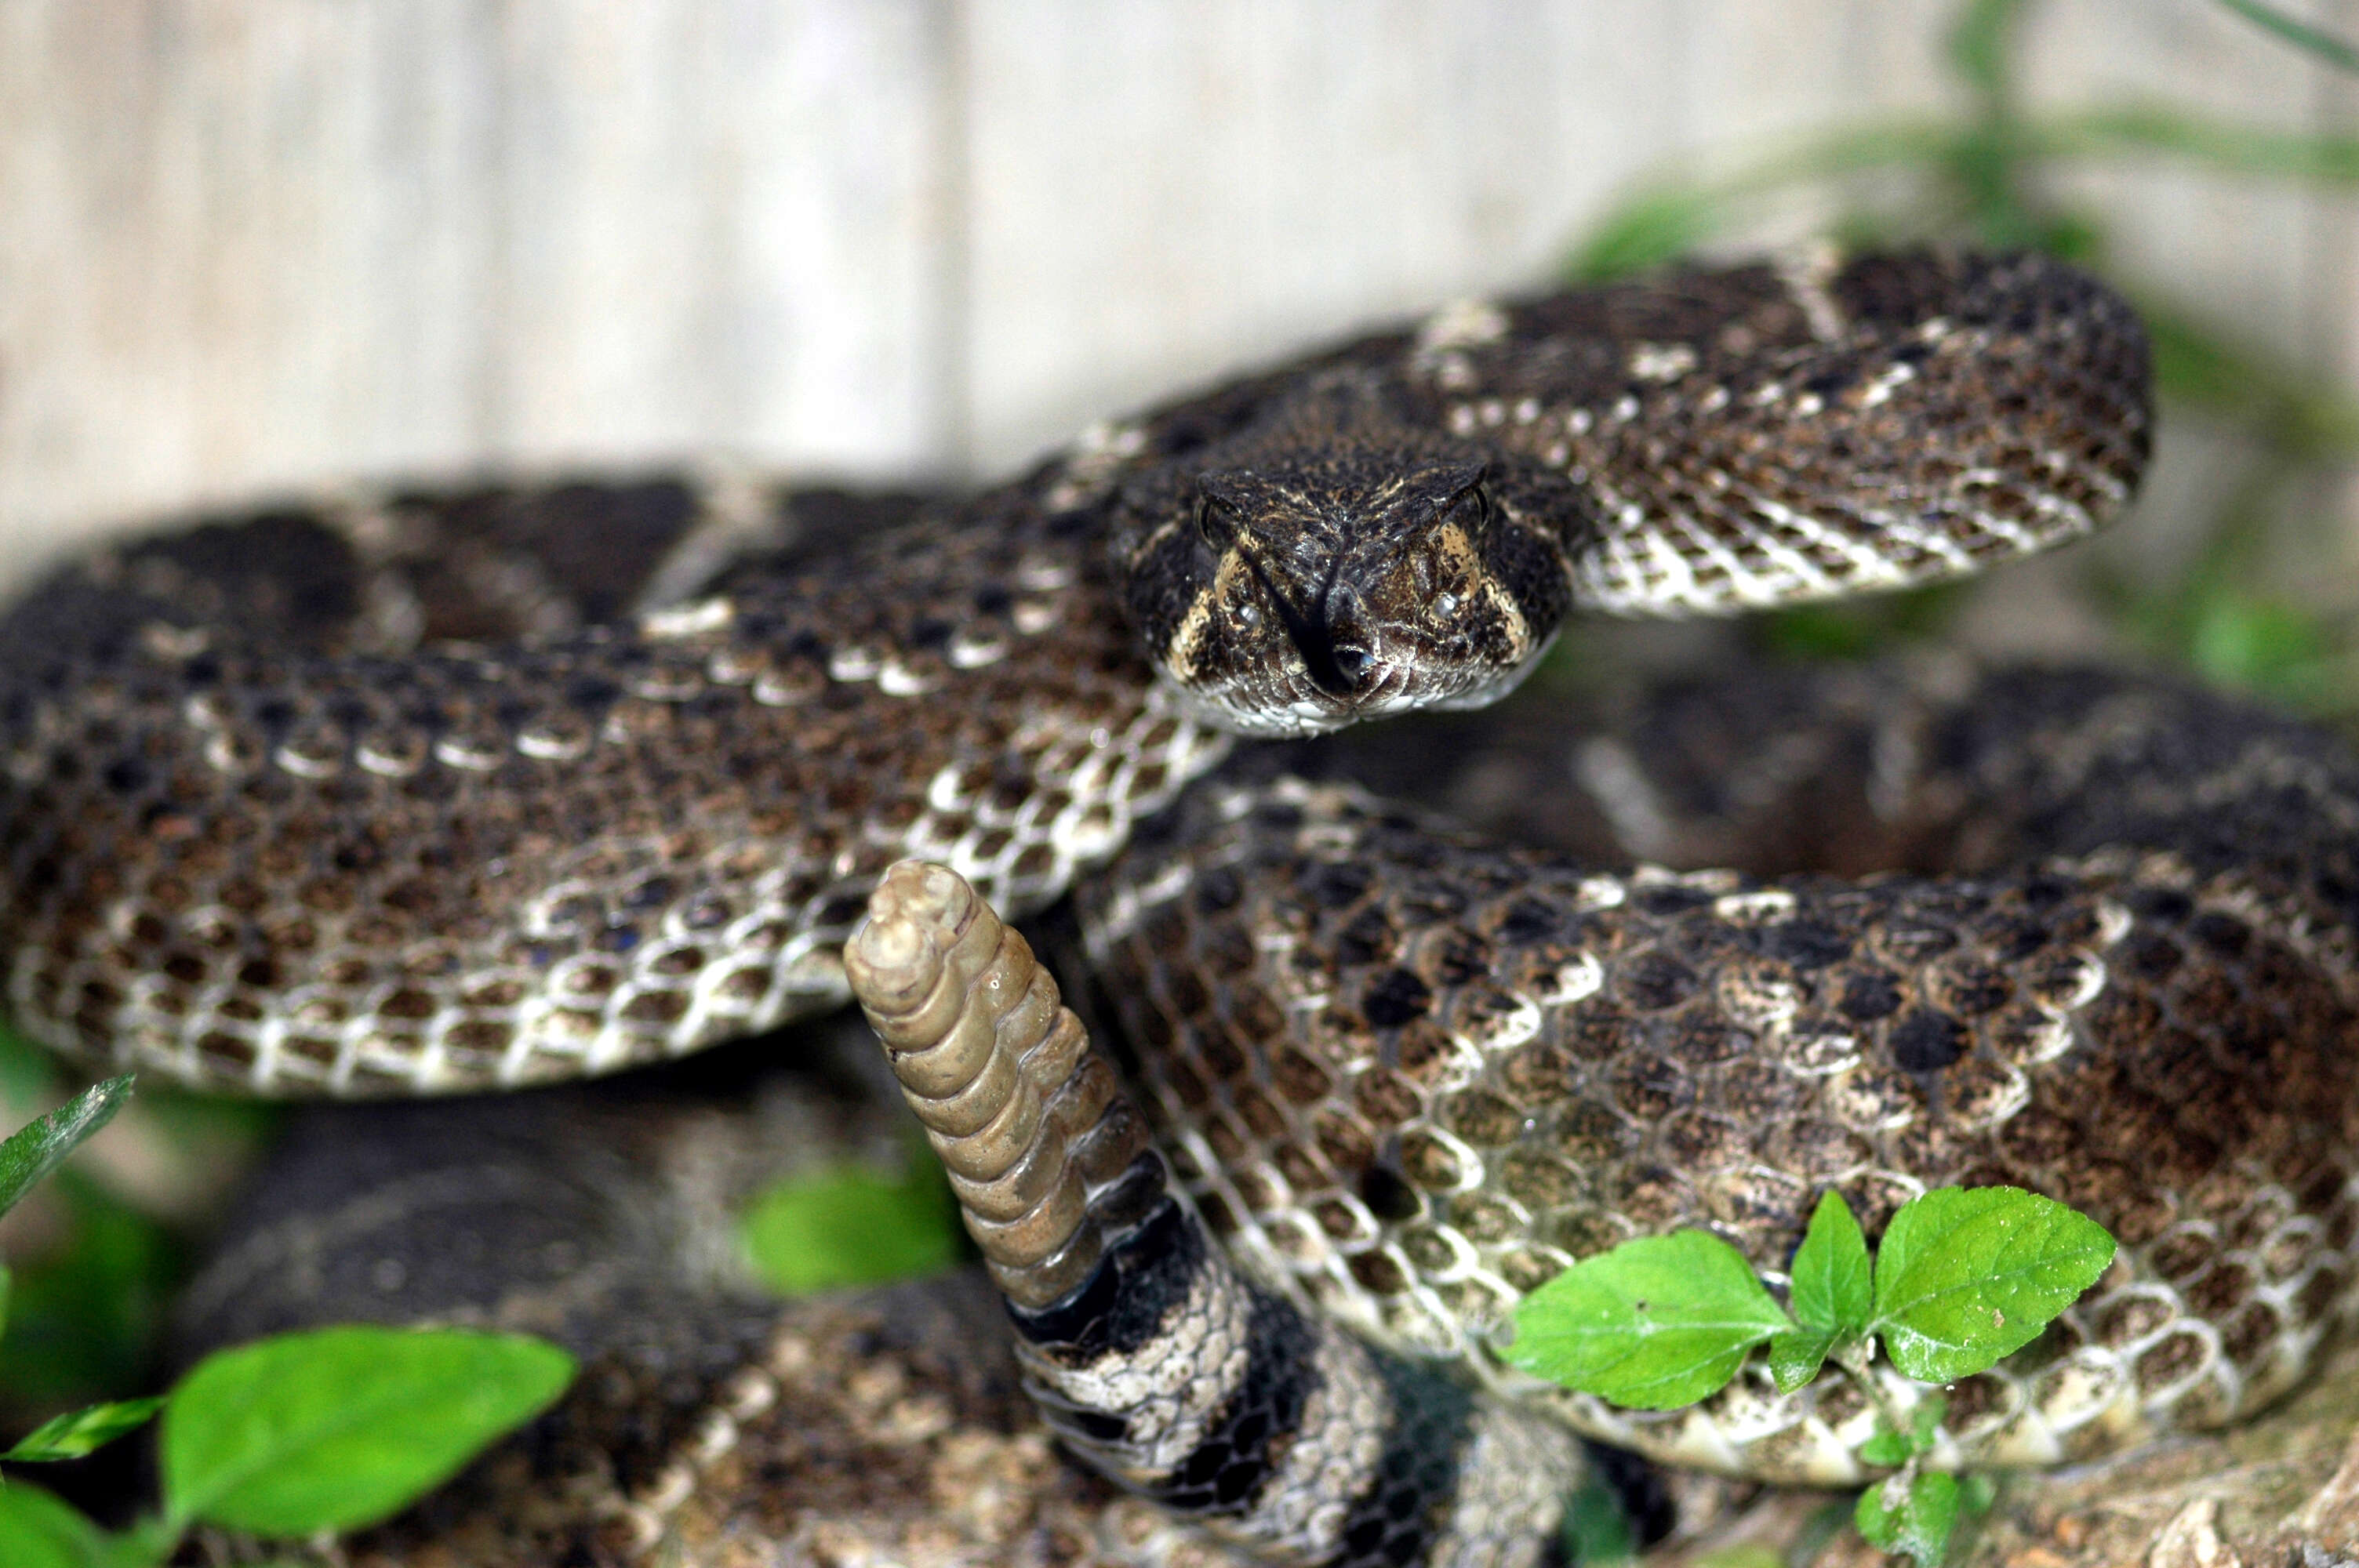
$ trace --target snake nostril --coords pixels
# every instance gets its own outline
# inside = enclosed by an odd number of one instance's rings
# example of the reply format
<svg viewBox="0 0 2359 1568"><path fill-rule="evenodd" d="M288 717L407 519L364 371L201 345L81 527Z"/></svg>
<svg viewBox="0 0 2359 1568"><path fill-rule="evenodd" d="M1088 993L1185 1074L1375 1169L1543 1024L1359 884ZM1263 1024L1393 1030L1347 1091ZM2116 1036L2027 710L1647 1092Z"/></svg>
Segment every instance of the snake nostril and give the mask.
<svg viewBox="0 0 2359 1568"><path fill-rule="evenodd" d="M1373 654L1366 648L1350 644L1338 644L1332 650L1332 659L1336 671L1345 682L1355 687L1361 683L1373 662Z"/></svg>

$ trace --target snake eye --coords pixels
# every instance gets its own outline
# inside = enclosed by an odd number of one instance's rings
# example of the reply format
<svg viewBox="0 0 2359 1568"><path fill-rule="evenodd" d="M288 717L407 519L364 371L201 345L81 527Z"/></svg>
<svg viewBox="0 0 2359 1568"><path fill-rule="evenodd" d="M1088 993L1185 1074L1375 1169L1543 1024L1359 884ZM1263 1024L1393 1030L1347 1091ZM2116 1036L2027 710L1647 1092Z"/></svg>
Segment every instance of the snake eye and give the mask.
<svg viewBox="0 0 2359 1568"><path fill-rule="evenodd" d="M1430 607L1437 619L1446 619L1455 614L1461 603L1458 594L1445 591L1435 598Z"/></svg>
<svg viewBox="0 0 2359 1568"><path fill-rule="evenodd" d="M1442 521L1457 524L1471 533L1479 532L1493 515L1487 495L1480 483L1467 487L1452 499L1442 514Z"/></svg>
<svg viewBox="0 0 2359 1568"><path fill-rule="evenodd" d="M1201 535L1215 550L1226 551L1235 542L1240 522L1233 510L1216 499L1207 496L1199 501L1195 523Z"/></svg>

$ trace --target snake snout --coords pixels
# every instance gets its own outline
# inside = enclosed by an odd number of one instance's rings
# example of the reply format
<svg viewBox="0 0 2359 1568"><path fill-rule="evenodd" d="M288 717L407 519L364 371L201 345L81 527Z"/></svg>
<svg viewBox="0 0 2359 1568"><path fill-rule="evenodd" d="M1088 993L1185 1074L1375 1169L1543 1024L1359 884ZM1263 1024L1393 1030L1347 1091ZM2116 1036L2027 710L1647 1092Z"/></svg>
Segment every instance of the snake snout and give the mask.
<svg viewBox="0 0 2359 1568"><path fill-rule="evenodd" d="M1373 679L1378 665L1375 639L1355 617L1323 615L1307 622L1296 634L1296 644L1307 673L1320 691L1332 697L1349 699L1361 694Z"/></svg>

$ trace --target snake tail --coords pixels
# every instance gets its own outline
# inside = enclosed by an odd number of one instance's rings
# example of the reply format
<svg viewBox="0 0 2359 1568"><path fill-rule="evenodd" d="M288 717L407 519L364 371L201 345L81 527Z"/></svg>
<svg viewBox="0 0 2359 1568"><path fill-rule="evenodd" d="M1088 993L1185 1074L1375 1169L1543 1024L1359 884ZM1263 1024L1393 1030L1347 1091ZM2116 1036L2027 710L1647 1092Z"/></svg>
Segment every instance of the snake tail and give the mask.
<svg viewBox="0 0 2359 1568"><path fill-rule="evenodd" d="M1268 1562L1310 1564L1524 1564L1556 1560L1564 1502L1594 1475L1580 1441L1560 1427L1471 1390L1431 1367L1382 1354L1237 1273L1179 1196L1135 1109L1027 944L952 871L909 860L888 871L846 957L851 981L913 1107L949 1171L968 1226L1007 1300L1031 1396L1071 1451L1102 1474Z"/></svg>

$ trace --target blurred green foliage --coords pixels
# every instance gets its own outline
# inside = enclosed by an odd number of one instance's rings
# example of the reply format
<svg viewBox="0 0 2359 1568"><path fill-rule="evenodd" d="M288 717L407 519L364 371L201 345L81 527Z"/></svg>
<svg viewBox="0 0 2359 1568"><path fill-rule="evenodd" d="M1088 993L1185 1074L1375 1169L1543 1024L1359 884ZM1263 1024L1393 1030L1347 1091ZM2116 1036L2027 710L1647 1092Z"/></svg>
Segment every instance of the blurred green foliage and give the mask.
<svg viewBox="0 0 2359 1568"><path fill-rule="evenodd" d="M2217 0L2221 5L2281 38L2342 70L2359 73L2359 45L2288 15L2280 8L2259 0Z"/></svg>
<svg viewBox="0 0 2359 1568"><path fill-rule="evenodd" d="M954 1200L931 1150L920 1144L912 1149L905 1172L893 1176L864 1166L837 1167L778 1182L758 1195L742 1223L742 1233L757 1277L788 1297L886 1282L946 1271L959 1260L962 1240Z"/></svg>
<svg viewBox="0 0 2359 1568"><path fill-rule="evenodd" d="M2259 351L2172 302L2167 287L2112 266L2102 216L2049 195L2050 175L2088 164L2169 162L2217 176L2359 192L2359 135L2301 135L2232 123L2174 105L2143 102L2044 114L2025 109L2018 88L2019 34L2030 0L1972 0L1958 11L1946 39L1946 63L1964 92L1961 114L1839 126L1799 140L1715 178L1654 182L1606 214L1568 260L1571 280L1601 281L1668 263L1801 200L1839 200L1832 236L1849 244L1888 244L1931 239L2039 249L2106 275L2140 308L2151 332L2158 392L2167 409L2232 433L2238 472L2187 570L2164 582L2130 575L2100 553L2086 553L2085 589L2128 647L2181 663L2216 684L2242 687L2316 715L2359 711L2359 626L2334 603L2296 599L2271 583L2270 537L2322 538L2330 519L2302 516L2305 483L2359 461L2359 397ZM1902 641L1938 634L1964 594L1944 588L1763 617L1756 634L1770 651L1799 656L1859 657ZM2254 0L2218 3L2314 59L2359 70L2351 44Z"/></svg>

